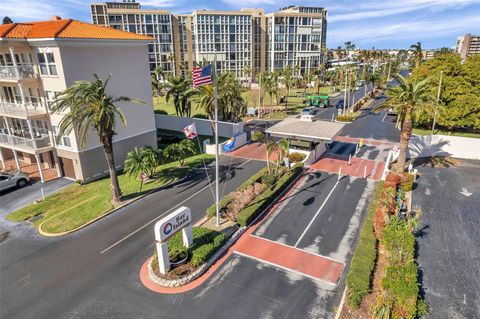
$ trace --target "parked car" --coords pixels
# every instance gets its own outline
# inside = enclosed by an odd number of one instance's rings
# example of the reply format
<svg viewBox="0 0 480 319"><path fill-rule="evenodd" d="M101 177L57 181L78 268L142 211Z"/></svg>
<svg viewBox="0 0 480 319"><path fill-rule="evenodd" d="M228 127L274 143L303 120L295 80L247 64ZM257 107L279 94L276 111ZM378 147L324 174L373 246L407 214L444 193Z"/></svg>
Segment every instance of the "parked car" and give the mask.
<svg viewBox="0 0 480 319"><path fill-rule="evenodd" d="M306 107L308 108L304 108L301 113L301 115L313 115L315 112L313 107Z"/></svg>
<svg viewBox="0 0 480 319"><path fill-rule="evenodd" d="M344 107L344 101L343 99L338 101L337 101L336 105L336 109L339 109Z"/></svg>
<svg viewBox="0 0 480 319"><path fill-rule="evenodd" d="M387 115L394 115L394 116L398 114L396 113L395 109L391 108L389 110L388 108Z"/></svg>
<svg viewBox="0 0 480 319"><path fill-rule="evenodd" d="M0 191L4 191L11 188L18 187L23 187L27 185L30 180L29 176L26 173L19 171L9 173L5 172L0 172Z"/></svg>

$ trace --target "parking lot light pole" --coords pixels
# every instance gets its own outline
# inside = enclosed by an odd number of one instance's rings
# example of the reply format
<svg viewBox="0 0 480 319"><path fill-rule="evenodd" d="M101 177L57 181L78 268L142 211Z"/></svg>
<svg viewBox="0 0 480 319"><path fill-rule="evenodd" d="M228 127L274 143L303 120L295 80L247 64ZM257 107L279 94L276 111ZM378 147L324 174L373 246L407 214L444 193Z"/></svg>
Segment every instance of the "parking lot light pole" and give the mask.
<svg viewBox="0 0 480 319"><path fill-rule="evenodd" d="M345 108L347 101L347 76L348 78L347 72L347 68L345 68L345 87L344 96L343 115L345 115Z"/></svg>

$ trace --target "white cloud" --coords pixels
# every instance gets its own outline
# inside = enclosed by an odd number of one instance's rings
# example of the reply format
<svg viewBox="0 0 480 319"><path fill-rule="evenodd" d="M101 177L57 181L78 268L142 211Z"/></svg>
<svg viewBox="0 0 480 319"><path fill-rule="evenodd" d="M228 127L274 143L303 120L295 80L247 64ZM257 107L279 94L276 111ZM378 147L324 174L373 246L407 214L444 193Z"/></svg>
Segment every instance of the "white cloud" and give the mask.
<svg viewBox="0 0 480 319"><path fill-rule="evenodd" d="M66 12L60 7L51 2L34 1L28 0L0 0L0 11L2 16L9 16L12 20L17 21L36 21L49 19L53 15L59 15L63 16Z"/></svg>

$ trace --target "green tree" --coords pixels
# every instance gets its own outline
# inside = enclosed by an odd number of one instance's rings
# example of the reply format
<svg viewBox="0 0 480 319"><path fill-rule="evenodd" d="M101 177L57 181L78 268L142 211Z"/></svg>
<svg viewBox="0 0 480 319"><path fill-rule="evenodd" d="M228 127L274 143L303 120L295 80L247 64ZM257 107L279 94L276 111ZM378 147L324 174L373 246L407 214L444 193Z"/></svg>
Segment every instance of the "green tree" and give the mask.
<svg viewBox="0 0 480 319"><path fill-rule="evenodd" d="M52 105L52 112L65 114L60 122L57 141L65 134L69 134L73 129L77 133L80 140L81 148L85 147L88 135L92 128L95 130L103 147L110 175L113 201L117 202L121 201L122 195L118 181L114 158L113 145L113 137L116 133L115 129L118 118L126 127L126 118L124 112L115 104L119 102L138 103L145 104L144 102L137 99L124 96L114 97L107 94L107 87L111 74L104 80L100 78L96 73L93 81L80 81L76 82L70 87L56 95L55 99Z"/></svg>
<svg viewBox="0 0 480 319"><path fill-rule="evenodd" d="M252 73L252 70L250 65L245 65L243 68L242 72L245 77L247 82L250 82Z"/></svg>
<svg viewBox="0 0 480 319"><path fill-rule="evenodd" d="M400 85L387 88L387 102L374 107L374 111L393 107L399 116L401 124L400 141L400 153L397 162L396 172L401 173L404 171L406 159L406 153L412 132L414 115L428 107L428 103L431 99L431 95L429 93L429 85L428 80L419 80L415 78L407 78L407 79L400 75L397 75L396 79Z"/></svg>
<svg viewBox="0 0 480 319"><path fill-rule="evenodd" d="M290 94L291 87L294 86L296 82L296 78L293 75L293 71L291 67L287 65L284 69L282 73L282 77L281 81L285 86L287 91L285 105L285 110L287 113L288 109L288 101Z"/></svg>
<svg viewBox="0 0 480 319"><path fill-rule="evenodd" d="M156 168L160 162L159 158L160 150L155 150L150 146L146 146L139 149L136 146L134 150L128 152L126 159L124 163L124 172L130 176L138 177L140 174L144 173L150 178L154 176L156 171ZM143 179L140 179L141 182L140 187L140 192L143 184Z"/></svg>
<svg viewBox="0 0 480 319"><path fill-rule="evenodd" d="M168 103L172 97L173 98L173 102L177 116L182 116L191 117L191 98L195 93L191 88L191 84L190 80L186 79L182 76L178 77L169 76L166 84L165 85L166 93L165 98Z"/></svg>
<svg viewBox="0 0 480 319"><path fill-rule="evenodd" d="M186 158L195 154L196 152L195 145L193 141L185 139L180 142L168 145L164 150L164 156L174 161L178 160L180 166L183 166Z"/></svg>
<svg viewBox="0 0 480 319"><path fill-rule="evenodd" d="M410 47L410 49L412 52L412 57L415 64L415 68L418 68L423 59L423 52L421 44L421 42L417 42L416 44L412 44Z"/></svg>
<svg viewBox="0 0 480 319"><path fill-rule="evenodd" d="M278 146L277 145L274 141L270 140L266 135L259 131L254 131L252 135L252 139L253 141L258 142L265 145L266 155L267 169L270 175L271 171L270 158L272 152L276 151Z"/></svg>
<svg viewBox="0 0 480 319"><path fill-rule="evenodd" d="M2 25L3 24L12 24L13 22L11 18L7 16L6 15L3 19Z"/></svg>

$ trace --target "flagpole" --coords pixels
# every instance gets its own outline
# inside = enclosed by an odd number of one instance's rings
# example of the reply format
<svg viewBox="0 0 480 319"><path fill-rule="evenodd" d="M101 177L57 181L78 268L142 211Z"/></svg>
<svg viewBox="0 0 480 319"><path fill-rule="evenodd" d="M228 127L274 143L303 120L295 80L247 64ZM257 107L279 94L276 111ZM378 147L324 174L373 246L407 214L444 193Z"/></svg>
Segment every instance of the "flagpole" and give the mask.
<svg viewBox="0 0 480 319"><path fill-rule="evenodd" d="M216 196L215 194L216 217L216 226L220 226L220 218L219 195L219 161L218 138L218 97L217 86L218 86L217 79L217 72L216 68L217 64L217 56L215 50L214 63L214 117L215 121L214 125L215 129L214 135L215 133L215 190Z"/></svg>

